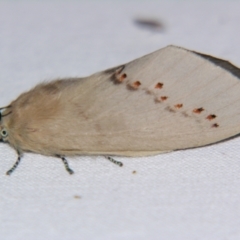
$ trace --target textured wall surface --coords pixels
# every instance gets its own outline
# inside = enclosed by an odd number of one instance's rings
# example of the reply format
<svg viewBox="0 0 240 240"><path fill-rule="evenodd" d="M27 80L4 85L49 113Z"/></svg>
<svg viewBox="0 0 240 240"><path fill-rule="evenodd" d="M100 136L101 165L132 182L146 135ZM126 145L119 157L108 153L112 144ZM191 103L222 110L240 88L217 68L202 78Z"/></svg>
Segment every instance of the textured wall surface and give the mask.
<svg viewBox="0 0 240 240"><path fill-rule="evenodd" d="M115 158L124 162L124 168L119 168L102 157L80 156L68 159L75 172L73 176L68 175L59 159L29 153L24 155L21 165L11 177L4 175L16 159L16 153L7 144L0 144L0 237L5 240L41 240L45 239L58 240L100 239L119 240L131 239L144 240L148 239L189 240L207 239L212 240L240 239L240 139L236 138L225 142L202 148L174 152L146 158ZM239 21L240 1L151 1L147 0L137 1L89 1L0 1L0 105L4 106L23 92L40 82L60 77L68 77L85 76L98 71L124 63L170 44L174 44L227 59L240 67L240 51L239 44L240 36ZM160 30L140 27L133 21L140 18L155 19L161 22L164 27Z"/></svg>

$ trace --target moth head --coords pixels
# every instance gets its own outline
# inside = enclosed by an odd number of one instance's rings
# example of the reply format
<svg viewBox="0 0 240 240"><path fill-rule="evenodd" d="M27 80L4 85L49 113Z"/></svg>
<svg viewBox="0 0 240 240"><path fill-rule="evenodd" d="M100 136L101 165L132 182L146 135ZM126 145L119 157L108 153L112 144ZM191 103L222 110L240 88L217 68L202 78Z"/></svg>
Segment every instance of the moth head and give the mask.
<svg viewBox="0 0 240 240"><path fill-rule="evenodd" d="M0 140L4 142L6 142L8 137L8 130L4 127L1 126L0 130L1 128L0 133Z"/></svg>
<svg viewBox="0 0 240 240"><path fill-rule="evenodd" d="M6 115L5 113L5 109L4 111L0 111L0 141L7 142L8 139L8 135L9 131L5 123L4 118L7 114L8 116L8 112Z"/></svg>

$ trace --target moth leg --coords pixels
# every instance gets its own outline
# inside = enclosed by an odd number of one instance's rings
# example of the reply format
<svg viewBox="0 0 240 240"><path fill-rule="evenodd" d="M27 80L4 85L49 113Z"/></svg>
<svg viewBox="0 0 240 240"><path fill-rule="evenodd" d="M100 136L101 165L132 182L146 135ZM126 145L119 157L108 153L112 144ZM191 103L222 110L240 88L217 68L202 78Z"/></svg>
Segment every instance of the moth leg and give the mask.
<svg viewBox="0 0 240 240"><path fill-rule="evenodd" d="M114 159L113 158L109 156L105 156L105 158L109 160L111 162L119 166L120 167L124 166L123 165L123 163Z"/></svg>
<svg viewBox="0 0 240 240"><path fill-rule="evenodd" d="M61 158L62 161L64 165L66 170L69 174L73 174L74 172L69 166L68 161L65 159L66 158L60 155L56 155L56 157Z"/></svg>
<svg viewBox="0 0 240 240"><path fill-rule="evenodd" d="M22 155L21 154L18 150L17 152L18 156L17 160L14 164L11 169L9 169L6 173L6 175L11 175L13 172L18 166L21 160Z"/></svg>

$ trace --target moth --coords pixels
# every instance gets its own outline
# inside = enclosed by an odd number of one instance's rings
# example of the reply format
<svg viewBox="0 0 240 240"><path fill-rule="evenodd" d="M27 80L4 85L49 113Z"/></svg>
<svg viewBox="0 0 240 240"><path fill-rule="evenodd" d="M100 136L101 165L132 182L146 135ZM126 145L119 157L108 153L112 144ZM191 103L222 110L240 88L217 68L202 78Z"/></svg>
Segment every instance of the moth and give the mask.
<svg viewBox="0 0 240 240"><path fill-rule="evenodd" d="M18 159L7 174L11 174L18 165L24 152L31 152L61 158L68 172L73 173L69 166L65 156L80 155L102 155L121 166L121 162L115 160L110 156L125 156L129 157L148 156L181 149L193 148L210 144L235 136L240 132L240 110L238 106L240 97L240 70L229 62L212 56L174 46L168 46L159 50L125 64L100 72L84 78L70 78L57 80L47 83L41 83L31 90L22 94L15 100L5 107L1 108L0 135L2 141L9 144L18 152Z"/></svg>

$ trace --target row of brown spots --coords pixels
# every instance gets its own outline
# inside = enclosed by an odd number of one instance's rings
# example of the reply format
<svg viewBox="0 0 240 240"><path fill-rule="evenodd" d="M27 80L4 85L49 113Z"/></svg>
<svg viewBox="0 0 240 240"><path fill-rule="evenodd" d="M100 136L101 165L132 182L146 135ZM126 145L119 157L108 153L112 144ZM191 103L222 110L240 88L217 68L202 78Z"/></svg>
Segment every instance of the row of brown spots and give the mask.
<svg viewBox="0 0 240 240"><path fill-rule="evenodd" d="M134 82L129 84L128 86L135 90L136 90L140 87L141 83L140 81L136 81Z"/></svg>
<svg viewBox="0 0 240 240"><path fill-rule="evenodd" d="M197 108L193 110L193 112L199 114L204 111L204 108L200 107L201 108ZM217 116L215 114L211 114L207 116L206 119L210 120L210 121L216 118ZM219 127L219 124L215 123L211 126L215 128Z"/></svg>
<svg viewBox="0 0 240 240"><path fill-rule="evenodd" d="M120 83L121 83L127 78L127 74L125 73L124 73L120 75L122 68L120 71L116 72L115 76L117 81ZM132 89L136 90L141 86L141 82L137 80L138 81L132 82L134 83L129 83L128 86ZM195 108L193 111L194 113L199 114L206 110L202 107L198 108ZM162 96L158 98L157 97L156 101L161 102L165 101L170 97L166 96ZM215 119L217 117L215 114L211 114L207 116L206 119L211 120ZM159 82L155 85L156 90L157 89L162 89L164 84ZM179 109L183 107L183 104L178 104L174 105L175 108ZM165 109L171 112L176 112L169 106ZM212 124L213 129L214 128L218 128L219 126L218 122L217 123Z"/></svg>
<svg viewBox="0 0 240 240"><path fill-rule="evenodd" d="M155 85L156 90L157 89L162 89L164 84L159 82Z"/></svg>
<svg viewBox="0 0 240 240"><path fill-rule="evenodd" d="M204 108L200 107L202 108L197 108L193 110L193 112L199 114L204 111ZM211 114L207 116L206 119L211 120L215 119L217 116L215 114ZM168 97L166 96L162 96L157 100L159 101L163 101L167 100ZM178 104L174 105L175 108L179 108L178 109L183 107L183 104ZM217 123L215 123L213 124L212 125L213 128L218 128L219 126L219 124ZM175 112L171 107L167 107L166 110L168 110L170 112Z"/></svg>
<svg viewBox="0 0 240 240"><path fill-rule="evenodd" d="M200 107L202 108L197 108L193 110L193 112L199 114L204 111L204 108Z"/></svg>
<svg viewBox="0 0 240 240"><path fill-rule="evenodd" d="M201 107L201 108L194 109L193 112L199 114L203 111L204 111L204 108ZM216 118L217 116L215 114L211 114L207 116L206 119L211 120Z"/></svg>

